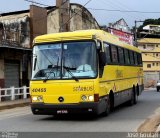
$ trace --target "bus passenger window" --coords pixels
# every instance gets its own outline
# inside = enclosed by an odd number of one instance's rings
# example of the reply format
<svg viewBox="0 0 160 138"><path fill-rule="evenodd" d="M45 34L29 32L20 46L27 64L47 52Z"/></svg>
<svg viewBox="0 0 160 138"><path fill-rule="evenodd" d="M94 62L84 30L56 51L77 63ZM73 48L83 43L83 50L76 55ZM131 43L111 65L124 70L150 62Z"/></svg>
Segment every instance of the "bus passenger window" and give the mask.
<svg viewBox="0 0 160 138"><path fill-rule="evenodd" d="M111 52L112 62L114 63L118 63L118 56L117 51L117 47L112 45L111 48Z"/></svg>
<svg viewBox="0 0 160 138"><path fill-rule="evenodd" d="M104 49L106 56L107 64L111 63L110 48L110 44L109 46L107 43L104 43Z"/></svg>
<svg viewBox="0 0 160 138"><path fill-rule="evenodd" d="M133 52L131 51L129 51L129 53L131 64L132 66L134 63Z"/></svg>
<svg viewBox="0 0 160 138"><path fill-rule="evenodd" d="M125 59L125 64L128 64L126 65L130 64L130 62L129 53L127 49L124 49Z"/></svg>
<svg viewBox="0 0 160 138"><path fill-rule="evenodd" d="M142 65L142 57L140 53L137 54L138 58L138 65Z"/></svg>
<svg viewBox="0 0 160 138"><path fill-rule="evenodd" d="M134 54L135 65L138 65L137 54L135 51Z"/></svg>
<svg viewBox="0 0 160 138"><path fill-rule="evenodd" d="M118 52L119 60L120 64L124 64L124 50L122 48L118 47Z"/></svg>

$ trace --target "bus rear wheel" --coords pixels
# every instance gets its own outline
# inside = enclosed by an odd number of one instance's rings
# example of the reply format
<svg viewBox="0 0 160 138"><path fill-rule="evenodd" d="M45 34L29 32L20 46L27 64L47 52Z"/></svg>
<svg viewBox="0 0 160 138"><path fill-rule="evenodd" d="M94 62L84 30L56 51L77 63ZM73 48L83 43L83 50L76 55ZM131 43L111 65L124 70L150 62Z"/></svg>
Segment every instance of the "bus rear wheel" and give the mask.
<svg viewBox="0 0 160 138"><path fill-rule="evenodd" d="M135 87L133 87L132 90L131 94L131 98L129 102L130 107L131 106L135 104L137 104L137 100L138 98L137 93Z"/></svg>

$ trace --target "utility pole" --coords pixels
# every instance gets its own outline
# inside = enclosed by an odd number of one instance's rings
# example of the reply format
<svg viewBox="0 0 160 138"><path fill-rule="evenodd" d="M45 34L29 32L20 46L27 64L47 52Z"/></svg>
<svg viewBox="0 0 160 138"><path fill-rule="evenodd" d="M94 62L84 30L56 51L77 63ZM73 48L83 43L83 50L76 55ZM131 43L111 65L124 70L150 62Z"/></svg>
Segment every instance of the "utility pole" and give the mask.
<svg viewBox="0 0 160 138"><path fill-rule="evenodd" d="M145 22L140 20L141 21L136 21L135 19L135 27L134 31L135 37L135 44L137 48L137 23L140 22Z"/></svg>
<svg viewBox="0 0 160 138"><path fill-rule="evenodd" d="M68 22L67 21L69 20L70 16L69 10L71 9L69 9L70 5L69 7L70 1L71 0L56 0L56 5L59 9L59 24L60 28L59 26L59 32L65 32L69 31L69 26L70 26Z"/></svg>

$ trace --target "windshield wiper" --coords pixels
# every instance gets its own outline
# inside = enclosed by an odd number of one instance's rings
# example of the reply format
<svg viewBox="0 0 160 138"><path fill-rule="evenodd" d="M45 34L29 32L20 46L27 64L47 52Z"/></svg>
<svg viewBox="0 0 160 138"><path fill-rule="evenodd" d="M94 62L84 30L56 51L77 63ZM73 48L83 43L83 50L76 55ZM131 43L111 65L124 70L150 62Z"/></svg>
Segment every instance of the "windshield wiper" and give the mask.
<svg viewBox="0 0 160 138"><path fill-rule="evenodd" d="M78 82L79 81L77 77L76 78L70 70L72 68L64 66L63 66L64 70L65 68L67 72L71 75L74 80ZM74 68L73 67L73 69L74 69Z"/></svg>

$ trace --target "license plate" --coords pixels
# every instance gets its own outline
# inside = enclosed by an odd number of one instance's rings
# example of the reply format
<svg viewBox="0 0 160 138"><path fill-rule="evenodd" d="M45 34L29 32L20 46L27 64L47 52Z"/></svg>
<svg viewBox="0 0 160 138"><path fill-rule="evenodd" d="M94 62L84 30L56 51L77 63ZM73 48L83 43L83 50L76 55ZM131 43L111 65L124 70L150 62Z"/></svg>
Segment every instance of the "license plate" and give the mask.
<svg viewBox="0 0 160 138"><path fill-rule="evenodd" d="M68 110L57 110L57 114L68 114Z"/></svg>

